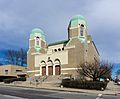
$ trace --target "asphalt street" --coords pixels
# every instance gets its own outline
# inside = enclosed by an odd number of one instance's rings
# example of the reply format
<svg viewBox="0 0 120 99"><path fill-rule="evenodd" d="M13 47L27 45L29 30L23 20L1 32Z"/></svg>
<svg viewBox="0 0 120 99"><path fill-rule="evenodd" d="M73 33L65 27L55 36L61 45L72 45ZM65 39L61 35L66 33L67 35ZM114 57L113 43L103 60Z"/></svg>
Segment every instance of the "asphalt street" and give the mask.
<svg viewBox="0 0 120 99"><path fill-rule="evenodd" d="M120 99L120 96L115 96L105 95L100 98L97 94L90 94L82 93L68 92L60 91L48 90L42 89L26 88L17 87L5 86L1 86L0 84L0 99Z"/></svg>

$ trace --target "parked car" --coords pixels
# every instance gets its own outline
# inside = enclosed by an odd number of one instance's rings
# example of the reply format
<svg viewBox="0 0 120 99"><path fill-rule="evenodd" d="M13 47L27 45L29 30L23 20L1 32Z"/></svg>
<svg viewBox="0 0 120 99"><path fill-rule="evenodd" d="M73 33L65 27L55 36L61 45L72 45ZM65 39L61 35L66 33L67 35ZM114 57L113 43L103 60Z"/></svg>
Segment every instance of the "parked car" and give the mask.
<svg viewBox="0 0 120 99"><path fill-rule="evenodd" d="M120 80L116 82L118 83L116 84L120 85Z"/></svg>

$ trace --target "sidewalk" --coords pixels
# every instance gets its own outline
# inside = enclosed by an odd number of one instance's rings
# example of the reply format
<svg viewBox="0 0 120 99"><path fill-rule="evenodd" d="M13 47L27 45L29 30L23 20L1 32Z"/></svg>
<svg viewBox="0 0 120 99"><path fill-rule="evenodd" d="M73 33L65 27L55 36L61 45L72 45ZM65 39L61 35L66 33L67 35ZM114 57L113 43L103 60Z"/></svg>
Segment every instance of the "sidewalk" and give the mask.
<svg viewBox="0 0 120 99"><path fill-rule="evenodd" d="M109 82L107 87L106 90L102 91L96 90L80 89L70 88L65 88L55 87L49 86L42 84L42 83L36 86L36 85L31 84L31 85L27 83L16 83L8 84L0 83L0 85L12 86L17 87L32 88L42 89L53 90L59 91L74 92L83 93L92 94L96 94L111 95L120 95L120 86L114 84L114 82Z"/></svg>

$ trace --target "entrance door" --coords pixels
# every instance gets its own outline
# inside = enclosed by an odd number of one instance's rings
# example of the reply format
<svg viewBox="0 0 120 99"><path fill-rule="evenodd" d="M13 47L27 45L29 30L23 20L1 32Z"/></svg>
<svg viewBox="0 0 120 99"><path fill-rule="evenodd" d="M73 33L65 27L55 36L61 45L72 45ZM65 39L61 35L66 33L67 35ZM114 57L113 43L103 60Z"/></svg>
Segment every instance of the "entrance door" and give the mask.
<svg viewBox="0 0 120 99"><path fill-rule="evenodd" d="M60 75L61 74L61 70L60 65L56 65L55 68L55 75Z"/></svg>
<svg viewBox="0 0 120 99"><path fill-rule="evenodd" d="M48 75L53 75L53 66L49 66L48 69Z"/></svg>
<svg viewBox="0 0 120 99"><path fill-rule="evenodd" d="M42 76L46 75L46 67L42 67Z"/></svg>

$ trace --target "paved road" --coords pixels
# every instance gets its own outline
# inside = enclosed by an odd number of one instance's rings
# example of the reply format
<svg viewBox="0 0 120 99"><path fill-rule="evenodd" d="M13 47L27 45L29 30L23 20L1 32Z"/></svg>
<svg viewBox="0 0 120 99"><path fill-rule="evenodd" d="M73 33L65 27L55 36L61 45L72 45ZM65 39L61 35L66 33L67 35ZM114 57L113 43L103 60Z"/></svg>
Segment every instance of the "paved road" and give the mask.
<svg viewBox="0 0 120 99"><path fill-rule="evenodd" d="M97 95L93 94L77 93L71 92L66 92L58 91L48 90L40 89L24 88L17 87L1 86L0 84L0 99L120 99L120 96L103 96L103 98L96 98L99 96L96 94Z"/></svg>

